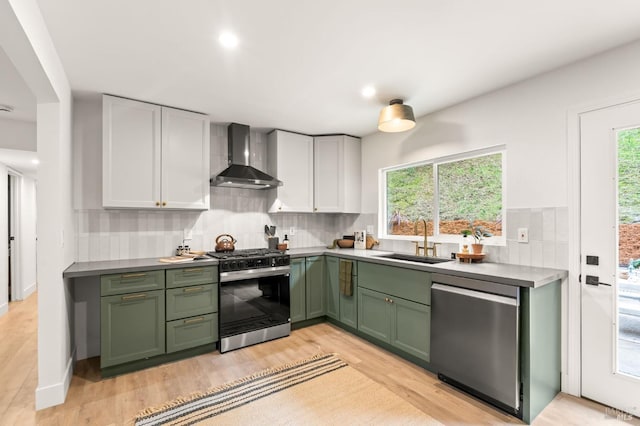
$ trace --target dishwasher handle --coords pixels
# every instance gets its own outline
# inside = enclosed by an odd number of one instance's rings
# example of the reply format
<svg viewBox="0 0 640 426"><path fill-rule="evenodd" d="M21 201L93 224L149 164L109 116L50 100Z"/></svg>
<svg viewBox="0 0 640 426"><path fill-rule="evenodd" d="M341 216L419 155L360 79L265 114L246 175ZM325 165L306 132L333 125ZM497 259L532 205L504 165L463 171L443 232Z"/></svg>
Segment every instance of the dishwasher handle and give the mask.
<svg viewBox="0 0 640 426"><path fill-rule="evenodd" d="M514 298L473 290L435 283L433 283L431 288L432 290L448 292L474 298L481 299L502 304L519 307L519 299Z"/></svg>

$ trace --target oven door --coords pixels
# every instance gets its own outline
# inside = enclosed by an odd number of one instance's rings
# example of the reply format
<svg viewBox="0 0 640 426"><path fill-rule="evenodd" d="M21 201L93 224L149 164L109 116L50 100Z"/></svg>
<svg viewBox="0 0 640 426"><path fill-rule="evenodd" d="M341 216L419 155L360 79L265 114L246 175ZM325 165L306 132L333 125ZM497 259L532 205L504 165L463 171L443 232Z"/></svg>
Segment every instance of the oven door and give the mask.
<svg viewBox="0 0 640 426"><path fill-rule="evenodd" d="M226 351L285 336L290 334L289 266L243 271L237 271L220 274L220 325L221 353Z"/></svg>

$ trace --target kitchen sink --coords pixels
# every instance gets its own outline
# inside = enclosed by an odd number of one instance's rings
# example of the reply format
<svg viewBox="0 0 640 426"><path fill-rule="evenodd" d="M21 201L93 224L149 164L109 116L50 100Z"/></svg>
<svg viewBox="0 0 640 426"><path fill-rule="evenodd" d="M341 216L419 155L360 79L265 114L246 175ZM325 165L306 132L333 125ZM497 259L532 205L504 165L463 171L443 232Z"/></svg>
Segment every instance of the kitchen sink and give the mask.
<svg viewBox="0 0 640 426"><path fill-rule="evenodd" d="M446 259L442 258L425 256L418 256L399 253L392 253L390 254L380 255L379 257L415 262L423 263L428 264L434 264L452 261L450 259Z"/></svg>

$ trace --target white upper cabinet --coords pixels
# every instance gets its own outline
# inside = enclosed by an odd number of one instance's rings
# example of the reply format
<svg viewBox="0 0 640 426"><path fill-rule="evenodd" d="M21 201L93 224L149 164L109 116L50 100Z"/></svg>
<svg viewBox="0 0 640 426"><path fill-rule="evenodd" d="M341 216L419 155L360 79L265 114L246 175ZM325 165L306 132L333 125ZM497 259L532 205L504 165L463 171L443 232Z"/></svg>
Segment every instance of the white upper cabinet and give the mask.
<svg viewBox="0 0 640 426"><path fill-rule="evenodd" d="M360 139L344 135L322 136L314 138L314 210L318 212L359 213L361 209L360 193L361 183L361 162Z"/></svg>
<svg viewBox="0 0 640 426"><path fill-rule="evenodd" d="M103 208L132 208L209 209L209 119L204 115L112 96L103 95Z"/></svg>
<svg viewBox="0 0 640 426"><path fill-rule="evenodd" d="M283 185L269 191L269 212L313 212L313 138L310 136L287 132L275 129L268 137L268 150L267 154L268 168L268 173L282 181Z"/></svg>
<svg viewBox="0 0 640 426"><path fill-rule="evenodd" d="M209 159L210 139L209 135L210 129L208 117L199 114L186 111L163 107L162 112L162 200L166 208L185 209L209 209L209 203L210 185L209 181L210 170Z"/></svg>
<svg viewBox="0 0 640 426"><path fill-rule="evenodd" d="M360 208L361 156L359 139L344 135L315 137L277 130L268 135L268 172L283 182L283 186L270 190L269 212L319 212L342 213L360 213Z"/></svg>

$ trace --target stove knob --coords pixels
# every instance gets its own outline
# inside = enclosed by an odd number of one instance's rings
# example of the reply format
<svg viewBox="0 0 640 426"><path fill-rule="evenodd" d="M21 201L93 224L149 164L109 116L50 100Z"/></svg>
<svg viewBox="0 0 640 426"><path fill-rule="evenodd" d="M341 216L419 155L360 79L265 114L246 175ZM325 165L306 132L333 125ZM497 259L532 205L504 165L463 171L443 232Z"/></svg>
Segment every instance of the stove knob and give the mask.
<svg viewBox="0 0 640 426"><path fill-rule="evenodd" d="M238 269L242 270L247 268L246 267L247 265L245 260L239 260L238 263Z"/></svg>
<svg viewBox="0 0 640 426"><path fill-rule="evenodd" d="M238 268L238 266L237 261L233 260L234 261L230 261L229 268L230 266L230 270L237 270Z"/></svg>

